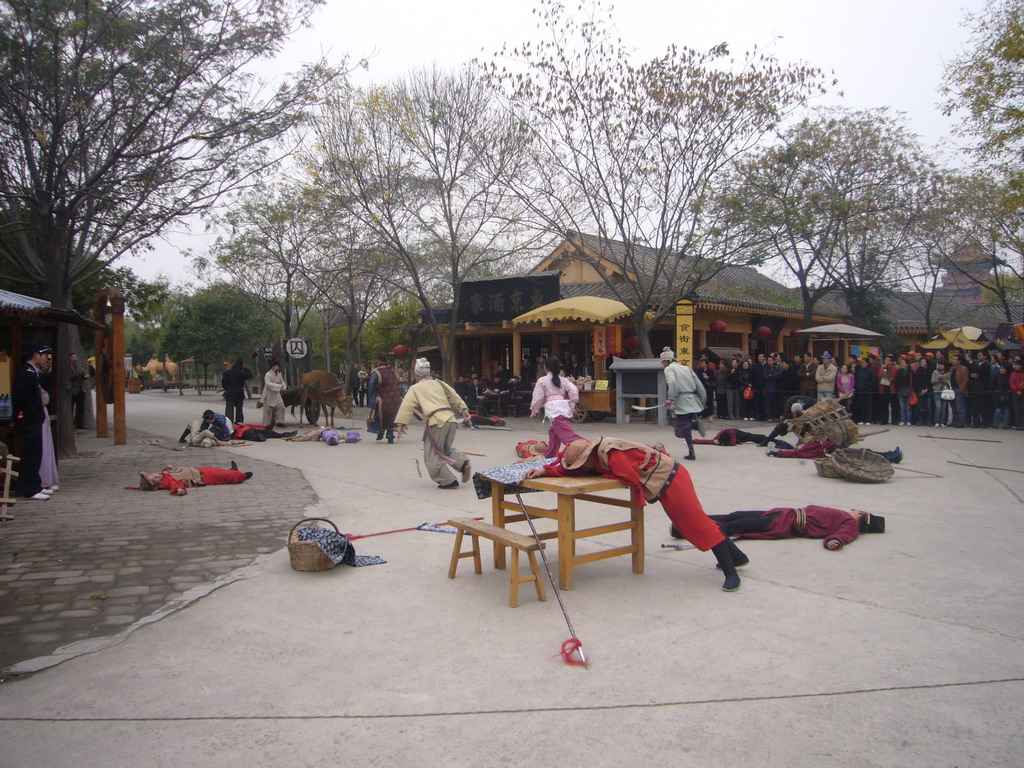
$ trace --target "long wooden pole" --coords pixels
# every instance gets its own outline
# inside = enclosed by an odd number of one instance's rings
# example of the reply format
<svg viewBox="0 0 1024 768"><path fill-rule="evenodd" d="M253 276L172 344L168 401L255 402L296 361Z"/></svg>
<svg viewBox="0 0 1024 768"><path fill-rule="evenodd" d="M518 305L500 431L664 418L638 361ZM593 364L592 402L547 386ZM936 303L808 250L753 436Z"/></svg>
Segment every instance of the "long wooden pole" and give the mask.
<svg viewBox="0 0 1024 768"><path fill-rule="evenodd" d="M1004 441L998 440L993 440L970 438L950 437L944 436L920 435L917 437L932 439L954 440L959 441L971 441L978 442L1001 443Z"/></svg>
<svg viewBox="0 0 1024 768"><path fill-rule="evenodd" d="M947 460L947 463L962 466L974 468L994 470L1003 471L1007 471L1024 474L1024 471L1015 469L977 465Z"/></svg>
<svg viewBox="0 0 1024 768"><path fill-rule="evenodd" d="M894 465L891 467L895 470L898 470L911 472L925 475L933 477L940 478L944 477L943 475L912 469L905 467Z"/></svg>

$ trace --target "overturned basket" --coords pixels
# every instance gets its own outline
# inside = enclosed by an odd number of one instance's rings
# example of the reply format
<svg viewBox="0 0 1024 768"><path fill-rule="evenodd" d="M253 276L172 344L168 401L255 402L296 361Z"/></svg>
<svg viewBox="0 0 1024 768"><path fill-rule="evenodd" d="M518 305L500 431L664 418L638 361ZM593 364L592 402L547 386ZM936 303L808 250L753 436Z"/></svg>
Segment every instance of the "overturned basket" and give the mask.
<svg viewBox="0 0 1024 768"><path fill-rule="evenodd" d="M842 477L831 456L825 456L814 459L816 469L819 476L834 478Z"/></svg>
<svg viewBox="0 0 1024 768"><path fill-rule="evenodd" d="M340 532L336 525L330 520L323 518L306 518L297 522L290 531L287 541L287 545L292 569L297 571L308 572L322 571L334 568L337 564L328 557L314 541L300 541L297 537L297 529L304 523L311 521L322 521L330 524L336 532Z"/></svg>
<svg viewBox="0 0 1024 768"><path fill-rule="evenodd" d="M887 481L894 473L891 463L884 457L870 450L845 448L834 451L831 455L815 460L816 469L822 477L841 477L849 481L864 483L878 483Z"/></svg>

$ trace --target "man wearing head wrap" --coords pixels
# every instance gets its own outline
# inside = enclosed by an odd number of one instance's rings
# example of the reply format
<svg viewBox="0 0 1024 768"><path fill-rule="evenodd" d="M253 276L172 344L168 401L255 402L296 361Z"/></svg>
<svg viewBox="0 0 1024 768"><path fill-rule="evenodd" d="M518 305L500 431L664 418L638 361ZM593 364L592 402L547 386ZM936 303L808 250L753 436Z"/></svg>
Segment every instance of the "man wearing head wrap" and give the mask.
<svg viewBox="0 0 1024 768"><path fill-rule="evenodd" d="M182 443L187 443L196 447L216 447L230 442L232 435L232 426L225 416L208 409L203 413L202 420L194 420L189 422L178 441Z"/></svg>
<svg viewBox="0 0 1024 768"><path fill-rule="evenodd" d="M859 510L844 511L840 509L810 505L804 508L775 508L764 511L739 511L726 515L713 515L709 518L718 523L724 535L753 539L775 539L799 537L823 539L823 546L830 550L837 550L857 539L861 533L885 533L885 518Z"/></svg>
<svg viewBox="0 0 1024 768"><path fill-rule="evenodd" d="M596 474L622 482L641 493L645 502L659 501L673 525L673 530L679 532L701 551L712 550L725 575L723 591L732 592L740 588L740 580L735 568L748 564L749 559L736 545L723 535L720 529L704 512L687 471L664 451L632 441L611 437L603 437L593 442L581 439L570 442L557 461L526 472L526 478L542 476L567 476Z"/></svg>
<svg viewBox="0 0 1024 768"><path fill-rule="evenodd" d="M394 421L399 437L406 434L408 424L414 415L426 422L424 429L424 464L431 478L443 489L459 488L459 481L453 473L452 468L460 472L463 484L471 480L471 466L468 458L454 448L454 439L458 429L458 419L469 417L469 412L465 402L450 386L432 377L429 360L421 358L416 361L414 371L418 381L408 391L402 401Z"/></svg>
<svg viewBox="0 0 1024 768"><path fill-rule="evenodd" d="M666 406L674 410L674 427L676 437L686 440L689 452L684 458L688 460L695 460L694 445L692 435L692 430L695 422L703 437L704 432L697 415L704 409L706 398L706 391L698 376L689 367L676 362L674 353L669 347L665 347L660 356L667 384L667 397Z"/></svg>

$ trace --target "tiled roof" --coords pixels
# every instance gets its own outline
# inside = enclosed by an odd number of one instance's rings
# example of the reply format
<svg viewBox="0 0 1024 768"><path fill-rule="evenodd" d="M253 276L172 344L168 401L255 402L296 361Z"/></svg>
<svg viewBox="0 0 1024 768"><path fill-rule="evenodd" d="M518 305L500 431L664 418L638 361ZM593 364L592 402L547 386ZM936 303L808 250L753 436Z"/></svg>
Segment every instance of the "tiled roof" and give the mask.
<svg viewBox="0 0 1024 768"><path fill-rule="evenodd" d="M0 290L0 308L5 308L30 311L41 309L46 309L51 307L51 303L48 301L4 290Z"/></svg>
<svg viewBox="0 0 1024 768"><path fill-rule="evenodd" d="M1006 319L999 304L968 302L958 296L938 293L928 296L918 293L897 292L884 296L886 312L895 330L923 330L926 326L926 302L931 299L931 328L943 328L971 325L990 330ZM701 303L726 305L757 310L781 311L802 314L802 301L798 289L788 287L750 267L730 265L697 290L696 300ZM624 267L626 248L622 242L580 233L580 238L589 250ZM831 291L815 304L814 316L848 321L852 315L841 291ZM588 295L617 298L604 282L589 283L561 283L561 298ZM654 271L657 255L656 250L636 244L632 250L633 260L639 270L648 274ZM1014 318L1024 318L1024 305L1018 304L1012 306Z"/></svg>

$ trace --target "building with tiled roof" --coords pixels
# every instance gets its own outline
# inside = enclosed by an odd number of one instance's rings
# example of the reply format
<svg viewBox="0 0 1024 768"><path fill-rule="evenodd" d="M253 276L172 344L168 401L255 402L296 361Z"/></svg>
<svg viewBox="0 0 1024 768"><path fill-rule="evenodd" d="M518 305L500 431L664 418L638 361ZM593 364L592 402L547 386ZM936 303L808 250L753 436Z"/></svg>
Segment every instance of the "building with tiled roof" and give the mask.
<svg viewBox="0 0 1024 768"><path fill-rule="evenodd" d="M799 289L788 287L751 267L729 265L694 290L691 296L658 324L650 335L652 350L675 346L684 357L708 349L738 349L744 354L775 352L790 356L800 349L805 338L795 332L804 326L803 307ZM534 363L539 356L573 353L595 363L595 351L608 352L591 323L574 321L516 324L515 319L540 302L541 291L492 279L470 282L471 293L459 305L482 308L509 307L505 314L481 312L480 321L461 316L456 353L456 371L489 374L499 363L519 374L525 357ZM616 299L634 292L627 284L643 281L658 263L656 251L639 245L629 249L622 243L585 235L575 235L560 242L528 272L508 280L544 282L547 300L592 297ZM910 347L929 338L938 329L971 324L988 331L1005 320L1001 306L970 301L963 293L939 290L932 294L896 293L884 297L887 314L894 332ZM835 290L817 302L812 324L850 323L850 313L840 292ZM639 349L630 317L610 324L612 351L629 355ZM831 351L836 356L870 349L834 339L814 339L811 352ZM527 293L535 297L532 305L526 301ZM651 287L652 297L658 294L657 286Z"/></svg>

